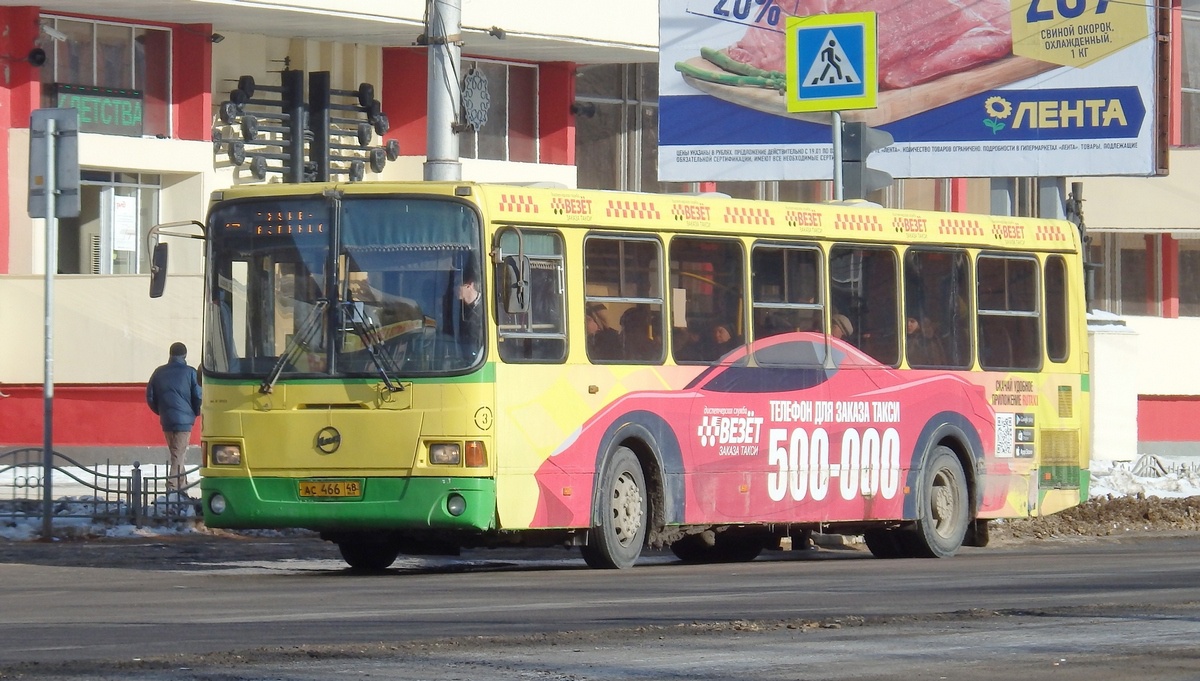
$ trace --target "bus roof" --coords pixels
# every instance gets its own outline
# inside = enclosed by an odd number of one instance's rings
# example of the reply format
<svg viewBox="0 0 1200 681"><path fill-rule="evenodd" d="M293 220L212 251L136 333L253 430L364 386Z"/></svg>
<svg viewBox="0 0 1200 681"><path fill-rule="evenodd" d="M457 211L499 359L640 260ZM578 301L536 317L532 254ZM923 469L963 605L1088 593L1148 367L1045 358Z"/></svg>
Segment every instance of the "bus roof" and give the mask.
<svg viewBox="0 0 1200 681"><path fill-rule="evenodd" d="M982 248L1077 252L1080 248L1080 233L1073 223L1063 220L883 208L867 202L797 203L732 198L715 194L657 194L525 185L487 184L464 181L444 182L381 182L244 185L213 193L213 201L264 196L312 195L334 190L350 194L426 194L461 197L476 202L493 222L534 226L574 226L652 232L686 231L703 234L754 235L765 238L869 241L897 243L966 246Z"/></svg>

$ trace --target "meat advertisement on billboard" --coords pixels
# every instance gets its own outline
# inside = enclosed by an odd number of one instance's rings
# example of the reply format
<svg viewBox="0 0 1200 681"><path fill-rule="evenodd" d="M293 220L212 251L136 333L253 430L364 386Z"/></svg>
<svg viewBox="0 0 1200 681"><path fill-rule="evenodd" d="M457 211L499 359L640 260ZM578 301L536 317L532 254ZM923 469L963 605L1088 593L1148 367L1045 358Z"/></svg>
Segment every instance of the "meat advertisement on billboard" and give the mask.
<svg viewBox="0 0 1200 681"><path fill-rule="evenodd" d="M874 108L843 111L843 121L860 121L891 133L896 143L871 155L871 166L899 178L1146 175L1155 174L1155 23L1152 4L1087 0L660 0L659 180L666 181L787 180L831 179L833 172L831 113L824 111L788 112L787 70L828 79L804 83L806 87L854 82L854 45L837 45L833 35L820 63L788 65L788 18L875 12L878 91Z"/></svg>

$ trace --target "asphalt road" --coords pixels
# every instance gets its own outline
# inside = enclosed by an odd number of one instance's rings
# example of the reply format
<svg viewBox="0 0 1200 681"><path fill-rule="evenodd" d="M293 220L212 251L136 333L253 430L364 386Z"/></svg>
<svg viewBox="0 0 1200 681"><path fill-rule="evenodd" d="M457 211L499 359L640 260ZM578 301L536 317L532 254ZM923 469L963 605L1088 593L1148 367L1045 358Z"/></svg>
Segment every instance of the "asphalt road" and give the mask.
<svg viewBox="0 0 1200 681"><path fill-rule="evenodd" d="M967 549L951 560L877 560L857 549L772 553L748 564L690 566L658 553L628 571L589 571L574 552L474 552L457 559L405 559L384 576L359 576L346 571L333 548L314 539L235 541L203 538L0 547L0 678L294 680L358 677L413 679L912 679L994 679L1001 675L1076 681L1200 679L1200 543L1194 535L1043 543L1016 547Z"/></svg>

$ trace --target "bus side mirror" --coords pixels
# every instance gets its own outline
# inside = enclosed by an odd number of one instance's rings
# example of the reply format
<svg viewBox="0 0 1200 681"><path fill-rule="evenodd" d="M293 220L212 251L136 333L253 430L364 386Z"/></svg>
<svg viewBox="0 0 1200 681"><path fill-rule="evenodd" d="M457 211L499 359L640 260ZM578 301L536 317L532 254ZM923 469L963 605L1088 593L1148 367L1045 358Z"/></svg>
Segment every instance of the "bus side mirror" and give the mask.
<svg viewBox="0 0 1200 681"><path fill-rule="evenodd" d="M167 273L168 265L168 243L164 242L160 242L154 246L151 259L151 270L150 291L149 293L151 298L158 298L163 295Z"/></svg>
<svg viewBox="0 0 1200 681"><path fill-rule="evenodd" d="M530 262L526 256L508 255L503 258L502 270L503 274L502 289L503 303L506 313L511 314L527 313L529 309L530 273Z"/></svg>

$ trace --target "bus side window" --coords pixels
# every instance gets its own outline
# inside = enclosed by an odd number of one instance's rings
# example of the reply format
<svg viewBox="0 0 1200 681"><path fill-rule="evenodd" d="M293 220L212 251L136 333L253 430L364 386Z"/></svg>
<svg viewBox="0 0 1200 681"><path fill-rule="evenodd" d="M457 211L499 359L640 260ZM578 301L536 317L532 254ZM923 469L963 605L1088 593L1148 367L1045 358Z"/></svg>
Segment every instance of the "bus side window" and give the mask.
<svg viewBox="0 0 1200 681"><path fill-rule="evenodd" d="M1052 255L1047 260L1045 266L1045 310L1046 344L1049 359L1054 362L1065 362L1070 354L1068 323L1069 306L1068 299L1069 288L1067 281L1066 262L1062 256Z"/></svg>
<svg viewBox="0 0 1200 681"><path fill-rule="evenodd" d="M757 244L753 250L752 257L754 337L763 338L784 333L821 331L824 317L820 281L822 256L818 249L797 245Z"/></svg>
<svg viewBox="0 0 1200 681"><path fill-rule="evenodd" d="M1036 259L1028 256L980 255L977 261L979 360L983 369L1024 369L1035 370L1041 367L1041 339L1038 297L1039 266Z"/></svg>
<svg viewBox="0 0 1200 681"><path fill-rule="evenodd" d="M889 248L852 246L838 244L831 249L829 271L831 312L847 316L853 327L852 342L883 365L898 366L900 359L900 322L898 310L899 287L898 260L895 251Z"/></svg>
<svg viewBox="0 0 1200 681"><path fill-rule="evenodd" d="M664 355L664 308L660 242L652 238L625 236L610 237L588 236L584 242L584 301L572 309L579 311L574 327L587 331L586 311L604 308L607 322L620 335L619 356L615 357L598 343L574 342L572 353L582 353L593 363L629 362L634 363L661 363Z"/></svg>
<svg viewBox="0 0 1200 681"><path fill-rule="evenodd" d="M669 281L673 294L672 326L674 359L678 362L713 362L742 344L746 336L744 294L744 252L740 243L731 239L676 237L670 244L670 264Z"/></svg>
<svg viewBox="0 0 1200 681"><path fill-rule="evenodd" d="M969 291L969 259L964 251L943 249L910 249L905 254L904 270L906 326L909 318L916 320L915 329L910 327L906 344L907 361L911 366L930 366L960 368L969 368L973 360L970 353Z"/></svg>

